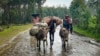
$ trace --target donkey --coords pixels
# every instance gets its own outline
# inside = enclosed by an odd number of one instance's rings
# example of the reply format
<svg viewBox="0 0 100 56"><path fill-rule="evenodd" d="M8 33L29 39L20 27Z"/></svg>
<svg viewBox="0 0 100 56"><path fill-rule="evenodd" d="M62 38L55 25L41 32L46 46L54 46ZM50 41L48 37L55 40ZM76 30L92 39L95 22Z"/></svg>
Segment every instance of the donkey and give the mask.
<svg viewBox="0 0 100 56"><path fill-rule="evenodd" d="M66 41L67 43L67 47L68 45L68 36L69 32L66 28L62 27L61 28L59 34L61 38L62 42L62 47L66 52Z"/></svg>
<svg viewBox="0 0 100 56"><path fill-rule="evenodd" d="M44 53L45 51L45 42L47 42L47 37L48 29L48 25L45 23L38 23L34 26L33 27L32 29L31 27L30 34L31 36L35 36L35 37L37 41L37 47L39 47L39 52L41 48L40 49L41 41L43 41Z"/></svg>

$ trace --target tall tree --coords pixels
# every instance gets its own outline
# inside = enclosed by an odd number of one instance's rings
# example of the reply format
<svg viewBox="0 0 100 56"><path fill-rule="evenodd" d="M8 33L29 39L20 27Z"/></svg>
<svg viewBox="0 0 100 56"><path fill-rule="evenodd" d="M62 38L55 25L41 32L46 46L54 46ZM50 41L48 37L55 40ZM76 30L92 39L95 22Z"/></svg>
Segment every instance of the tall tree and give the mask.
<svg viewBox="0 0 100 56"><path fill-rule="evenodd" d="M100 34L100 1L98 0L89 0L88 3L89 7L93 9L91 10L95 13L92 15L96 15L97 20L96 23L96 34Z"/></svg>
<svg viewBox="0 0 100 56"><path fill-rule="evenodd" d="M90 14L88 10L86 5L85 0L73 0L70 7L70 13L73 19L77 26L83 28L83 29L87 29L88 27L88 23L89 25L88 21L90 16Z"/></svg>

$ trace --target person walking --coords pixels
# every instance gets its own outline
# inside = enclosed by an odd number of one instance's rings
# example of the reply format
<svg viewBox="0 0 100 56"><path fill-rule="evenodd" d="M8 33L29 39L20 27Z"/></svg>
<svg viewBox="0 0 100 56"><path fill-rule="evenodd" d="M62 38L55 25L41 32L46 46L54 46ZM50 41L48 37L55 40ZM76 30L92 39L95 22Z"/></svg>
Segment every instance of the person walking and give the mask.
<svg viewBox="0 0 100 56"><path fill-rule="evenodd" d="M40 21L39 14L32 14L33 18L32 20L33 24L34 25Z"/></svg>
<svg viewBox="0 0 100 56"><path fill-rule="evenodd" d="M51 19L49 23L48 22L49 30L50 42L50 49L52 49L53 44L54 40L54 36L56 24L56 20L51 17Z"/></svg>
<svg viewBox="0 0 100 56"><path fill-rule="evenodd" d="M66 15L64 19L63 20L63 27L65 28L72 34L73 29L72 22L72 18L71 17L67 15L67 17Z"/></svg>
<svg viewBox="0 0 100 56"><path fill-rule="evenodd" d="M69 16L69 28L71 35L73 31L73 27L72 24L73 26L72 20L71 16L70 18Z"/></svg>
<svg viewBox="0 0 100 56"><path fill-rule="evenodd" d="M67 29L66 30L70 31L69 30L69 16L65 16L65 18L63 20L63 27Z"/></svg>

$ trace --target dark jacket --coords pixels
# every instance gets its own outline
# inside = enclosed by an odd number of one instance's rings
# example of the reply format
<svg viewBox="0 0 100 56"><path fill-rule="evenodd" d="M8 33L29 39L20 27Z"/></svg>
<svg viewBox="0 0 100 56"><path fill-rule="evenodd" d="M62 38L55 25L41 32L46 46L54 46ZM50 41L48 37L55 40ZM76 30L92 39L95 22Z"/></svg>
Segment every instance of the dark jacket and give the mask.
<svg viewBox="0 0 100 56"><path fill-rule="evenodd" d="M49 32L54 33L55 31L55 26L56 20L54 20L52 19L49 23L48 25L50 30Z"/></svg>
<svg viewBox="0 0 100 56"><path fill-rule="evenodd" d="M67 29L68 31L69 29L69 24L67 20L65 19L63 19L63 27Z"/></svg>

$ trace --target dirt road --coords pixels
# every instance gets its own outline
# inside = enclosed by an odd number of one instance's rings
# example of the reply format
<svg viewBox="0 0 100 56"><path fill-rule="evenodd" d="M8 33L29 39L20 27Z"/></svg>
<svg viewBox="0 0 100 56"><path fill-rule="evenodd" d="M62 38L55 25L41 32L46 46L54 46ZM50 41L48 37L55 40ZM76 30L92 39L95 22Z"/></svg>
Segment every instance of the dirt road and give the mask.
<svg viewBox="0 0 100 56"><path fill-rule="evenodd" d="M43 48L41 45L41 52L38 52L36 48L36 42L33 36L32 38L29 34L29 31L27 31L18 35L17 37L19 38L19 41L11 48L5 52L1 55L0 56L100 56L100 46L90 43L90 42L92 39L82 36L80 36L74 33L72 36L70 33L69 38L69 47L68 45L67 50L65 53L62 49L61 44L61 40L59 36L59 31L60 27L58 26L55 33L55 36L53 48L54 49L50 50L50 46L49 45L50 45L49 40L49 36L48 38L48 46L46 46L46 51L45 55L43 52Z"/></svg>

